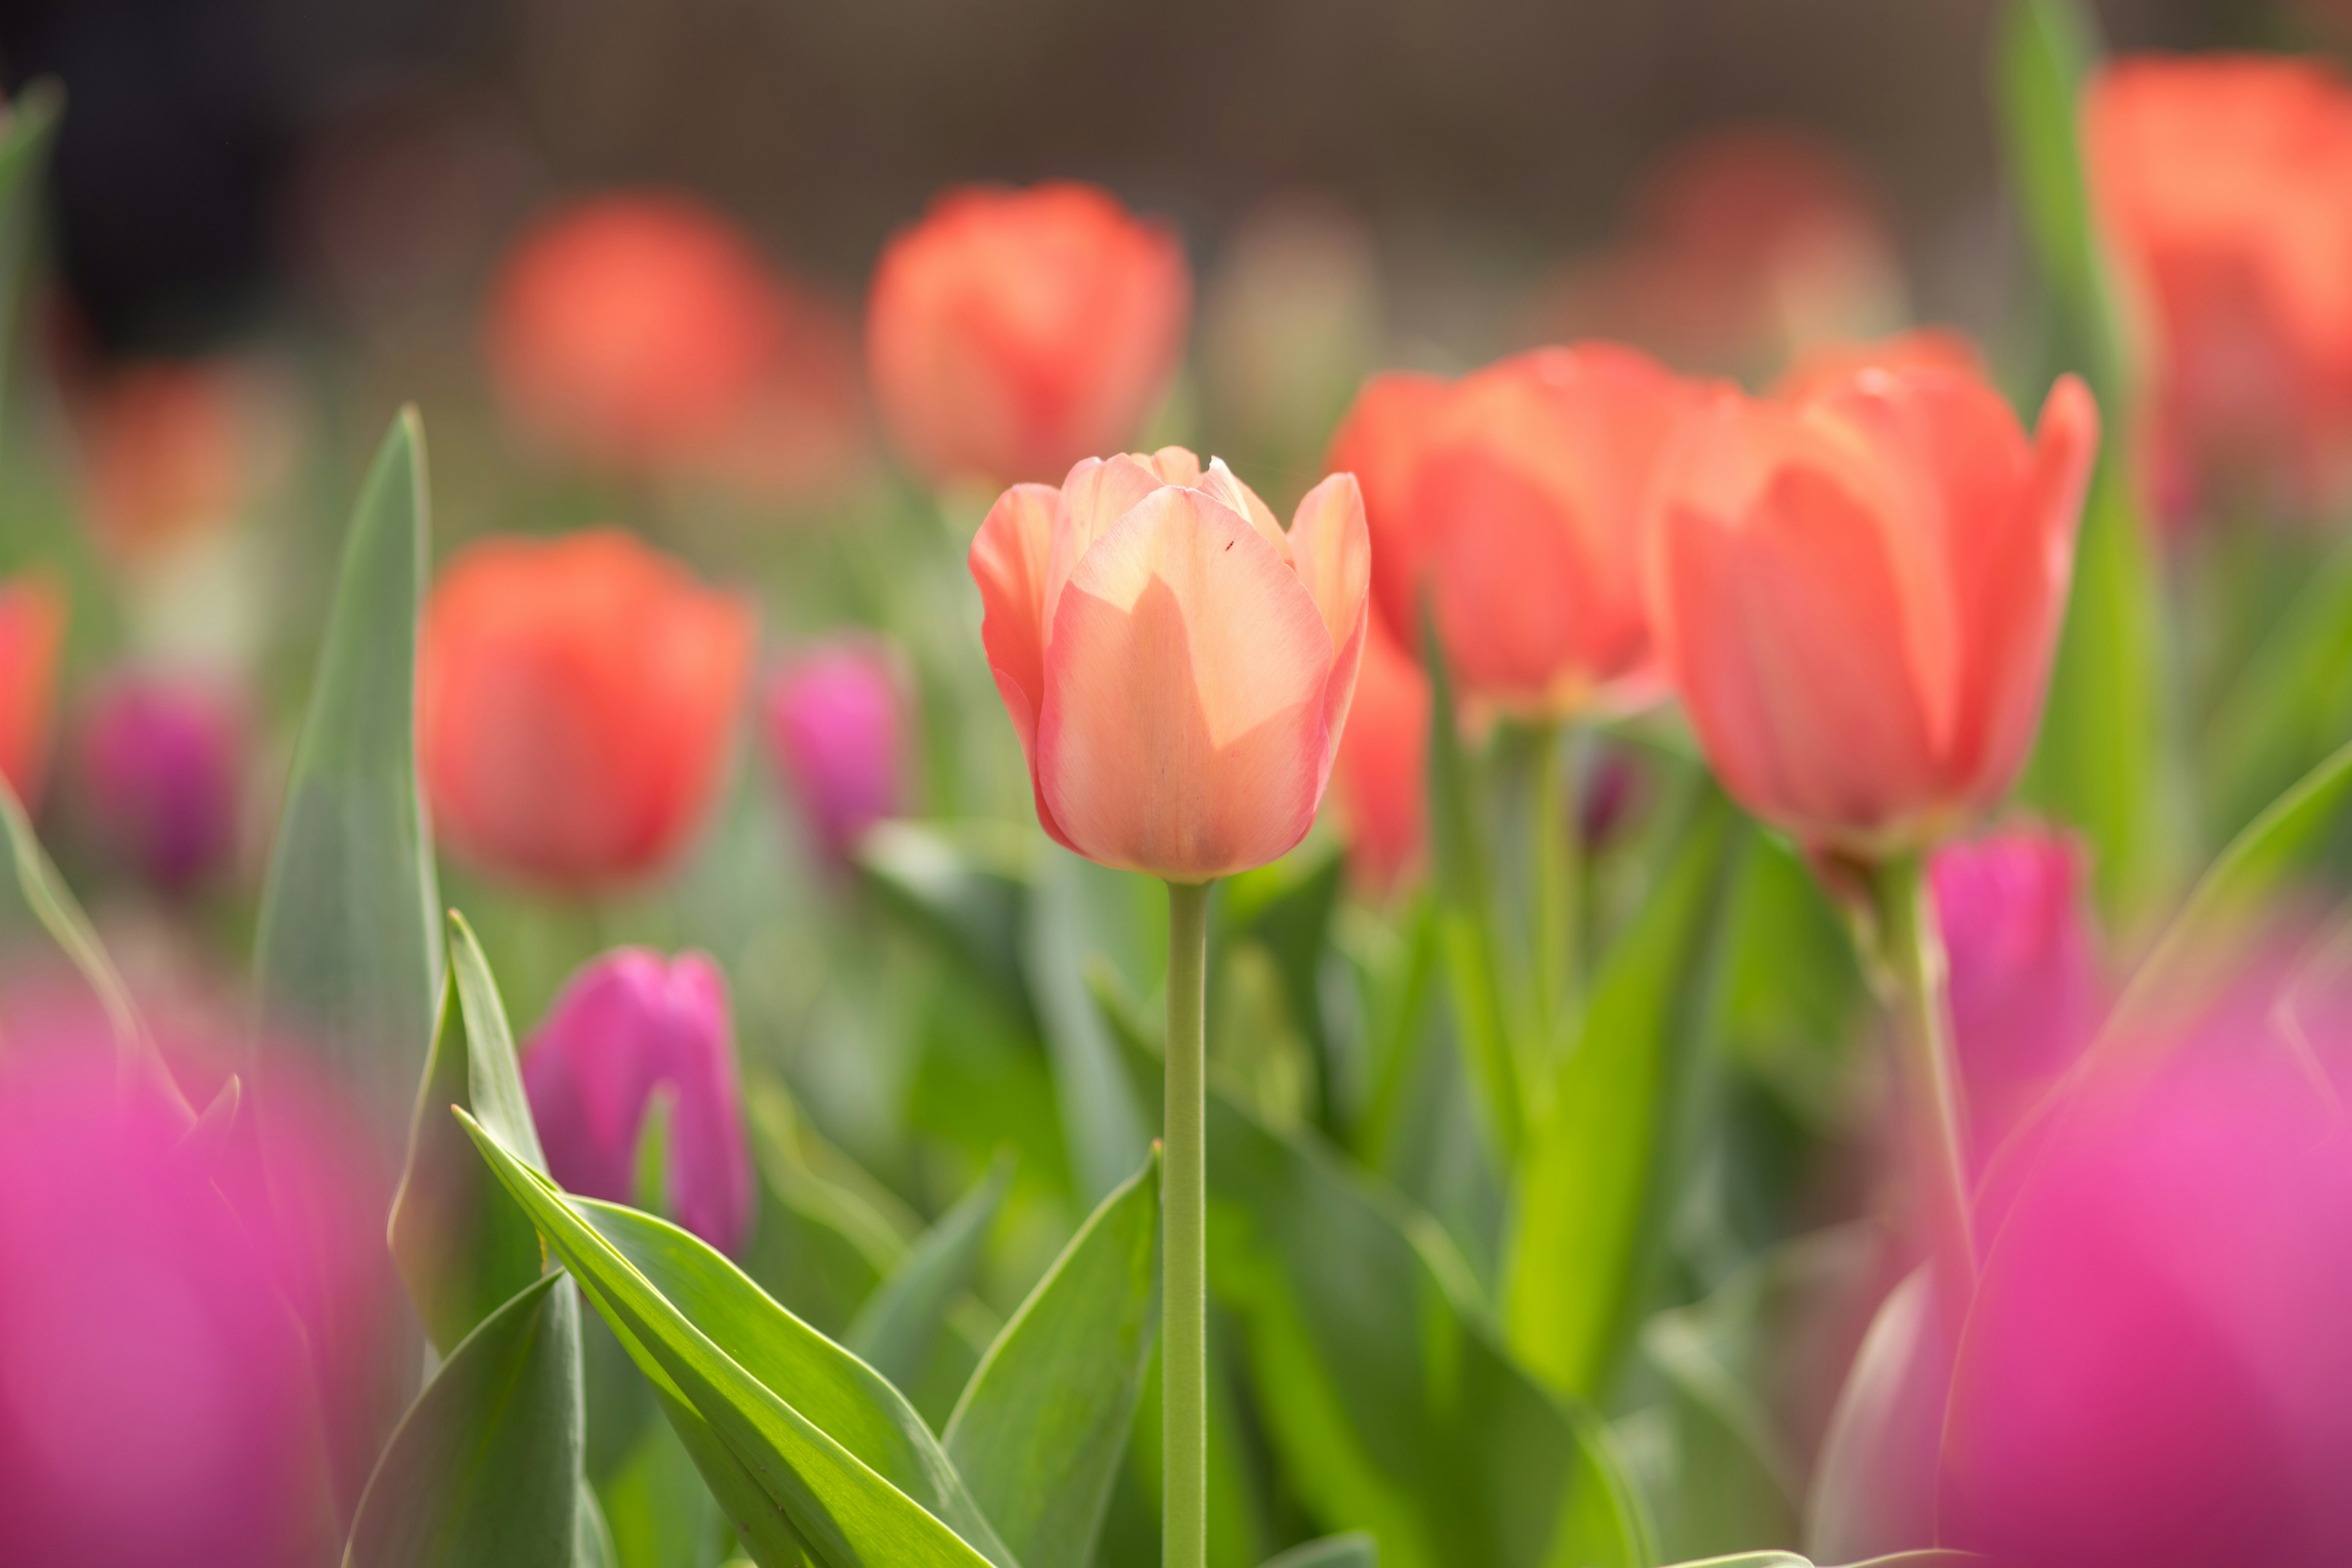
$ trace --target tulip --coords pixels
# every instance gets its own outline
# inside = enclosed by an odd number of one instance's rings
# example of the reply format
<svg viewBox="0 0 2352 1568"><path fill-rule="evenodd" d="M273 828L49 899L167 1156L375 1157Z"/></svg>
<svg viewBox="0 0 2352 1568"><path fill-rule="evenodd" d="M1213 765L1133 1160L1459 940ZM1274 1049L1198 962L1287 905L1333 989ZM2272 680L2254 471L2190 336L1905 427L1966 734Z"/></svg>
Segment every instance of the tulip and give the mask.
<svg viewBox="0 0 2352 1568"><path fill-rule="evenodd" d="M1378 894L1395 889L1413 871L1426 852L1427 747L1432 694L1424 671L1374 621L1366 641L1358 683L1338 753L1336 779L1352 877L1360 887Z"/></svg>
<svg viewBox="0 0 2352 1568"><path fill-rule="evenodd" d="M1810 846L1868 861L1931 845L1998 801L2014 778L2036 728L2071 574L2075 532L2097 439L2096 410L2079 381L2063 377L2052 391L2032 447L1998 395L1975 376L1916 368L1864 371L1789 404L1757 402L1724 389L1697 419L1654 505L1647 574L1652 623L1681 699L1717 777L1746 807Z"/></svg>
<svg viewBox="0 0 2352 1568"><path fill-rule="evenodd" d="M34 575L0 583L0 774L30 809L37 805L46 773L53 691L66 621L66 603L60 591L45 576Z"/></svg>
<svg viewBox="0 0 2352 1568"><path fill-rule="evenodd" d="M970 186L943 194L920 222L892 238L877 264L868 309L867 353L870 377L883 418L909 460L935 480L1051 481L1091 453L1115 449L1133 439L1166 388L1181 352L1189 306L1190 279L1177 237L1162 223L1134 219L1108 192L1064 181L1017 191Z"/></svg>
<svg viewBox="0 0 2352 1568"><path fill-rule="evenodd" d="M167 889L188 887L222 865L234 848L238 813L243 742L243 717L215 687L203 681L134 675L119 679L95 697L79 731L77 756L86 810L106 841L152 881Z"/></svg>
<svg viewBox="0 0 2352 1568"><path fill-rule="evenodd" d="M90 521L102 542L120 556L139 558L234 523L256 477L238 374L223 363L145 362L112 371L69 399L86 466Z"/></svg>
<svg viewBox="0 0 2352 1568"><path fill-rule="evenodd" d="M778 672L769 684L765 705L768 739L778 765L792 781L819 848L835 865L845 864L866 830L904 808L902 687L895 661L887 649L871 644L845 641L806 654Z"/></svg>
<svg viewBox="0 0 2352 1568"><path fill-rule="evenodd" d="M648 871L673 854L702 816L719 784L752 649L755 616L747 601L699 586L684 569L617 530L595 530L549 541L508 537L483 541L463 551L440 575L425 611L419 684L423 773L439 837L456 853L485 868L557 888L583 888Z"/></svg>
<svg viewBox="0 0 2352 1568"><path fill-rule="evenodd" d="M495 287L486 332L489 363L499 395L519 424L558 451L621 468L667 467L693 459L725 442L750 411L782 346L787 321L766 268L748 239L724 216L689 197L661 192L634 192L593 197L543 216L513 245Z"/></svg>
<svg viewBox="0 0 2352 1568"><path fill-rule="evenodd" d="M1987 369L1974 343L1965 336L1945 328L1920 328L1870 341L1828 342L1805 354L1773 384L1772 396L1778 401L1795 404L1867 370L1896 372L1916 369L1938 370L1983 378Z"/></svg>
<svg viewBox="0 0 2352 1568"><path fill-rule="evenodd" d="M1643 600L1640 543L1643 500L1693 399L1686 386L1642 354L1611 344L1591 344L1517 354L1452 384L1418 375L1381 375L1367 384L1331 446L1329 466L1359 474L1374 544L1374 598L1389 631L1405 647L1419 646L1419 596L1428 594L1451 672L1469 699L1532 715L1558 716L1599 707L1633 705L1656 694L1653 648Z"/></svg>
<svg viewBox="0 0 2352 1568"><path fill-rule="evenodd" d="M2340 1105L2315 1091L2274 1040L2231 1037L2189 1051L2144 1082L2096 1081L2076 1097L2008 1214L1961 1342L1944 1434L1939 1531L1944 1544L1979 1552L1997 1568L2196 1568L2225 1563L2307 1568L2352 1561L2352 1144L2343 1136ZM2315 1045L2341 1069L2346 1041L2341 1022Z"/></svg>
<svg viewBox="0 0 2352 1568"><path fill-rule="evenodd" d="M1929 863L1928 874L1948 963L1949 1003L1955 1049L1967 1099L1975 1166L1981 1164L2088 1045L2104 1014L2105 997L2083 901L2084 859L2074 840L2046 829L2019 828L1942 848Z"/></svg>
<svg viewBox="0 0 2352 1568"><path fill-rule="evenodd" d="M1328 477L1302 500L1286 534L1262 500L1218 461L1203 473L1192 453L1174 448L1078 463L1062 489L1025 484L1005 491L983 521L969 557L985 609L983 638L992 669L1028 761L1041 824L1057 842L1101 863L1191 885L1275 860L1305 837L1328 783L1363 650L1370 554L1357 481L1346 473Z"/></svg>
<svg viewBox="0 0 2352 1568"><path fill-rule="evenodd" d="M2312 60L2222 55L2126 59L2092 83L2083 105L2085 154L2096 206L2154 353L2147 449L2141 458L2161 510L2174 517L2241 490L2310 510L2341 497L2352 481L2352 94L2336 70Z"/></svg>
<svg viewBox="0 0 2352 1568"><path fill-rule="evenodd" d="M667 1197L677 1223L723 1252L737 1253L748 1238L752 1211L751 1173L741 1119L729 1003L723 977L709 957L691 952L668 960L646 949L620 949L594 960L571 977L524 1049L521 1067L531 1110L555 1181L576 1194L616 1202L634 1202L637 1151L646 1115L658 1090L672 1096L666 1177Z"/></svg>

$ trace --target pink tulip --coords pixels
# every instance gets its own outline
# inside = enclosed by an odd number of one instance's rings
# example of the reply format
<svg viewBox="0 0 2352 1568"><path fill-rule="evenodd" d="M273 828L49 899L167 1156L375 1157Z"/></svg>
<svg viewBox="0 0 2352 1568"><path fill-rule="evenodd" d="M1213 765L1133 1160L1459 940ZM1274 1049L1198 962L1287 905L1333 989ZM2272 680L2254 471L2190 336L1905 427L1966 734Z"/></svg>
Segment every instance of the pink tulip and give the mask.
<svg viewBox="0 0 2352 1568"><path fill-rule="evenodd" d="M1965 1089L1975 1158L1980 1164L2075 1059L2097 1028L2105 1003L2083 900L2084 870L2080 850L2071 838L2046 830L2025 827L1949 846L1934 856L1929 874L1948 960L1949 1005L1956 1052Z"/></svg>
<svg viewBox="0 0 2352 1568"><path fill-rule="evenodd" d="M2071 574L2075 532L2097 437L2097 412L2079 380L2057 382L2031 445L2000 397L1975 375L1916 366L1861 369L1790 403L1756 401L1726 388L1695 419L1652 503L1647 579L1653 633L1717 776L1741 804L1811 847L1868 858L1935 844L1999 801L2017 773L2037 727Z"/></svg>
<svg viewBox="0 0 2352 1568"><path fill-rule="evenodd" d="M1305 837L1325 790L1357 678L1366 631L1370 553L1360 494L1352 474L1330 476L1303 500L1286 533L1257 496L1216 461L1204 473L1188 450L1081 461L1061 488L1017 485L997 500L974 541L969 560L985 607L983 637L991 667L1028 760L1041 824L1056 841L1097 861L1183 883L1203 881L1275 860Z"/></svg>
<svg viewBox="0 0 2352 1568"><path fill-rule="evenodd" d="M835 865L845 861L866 829L904 808L902 684L888 649L869 642L845 641L807 653L780 670L769 684L764 703L768 740L778 764L791 781L818 847Z"/></svg>
<svg viewBox="0 0 2352 1568"><path fill-rule="evenodd" d="M525 1047L521 1065L529 1098L553 1177L566 1189L584 1196L617 1202L634 1201L635 1165L645 1119L657 1090L672 1096L667 1179L668 1196L677 1222L722 1251L736 1252L747 1239L751 1213L751 1174L742 1126L729 1003L723 977L709 957L690 952L669 961L649 949L627 948L609 952L573 974Z"/></svg>
<svg viewBox="0 0 2352 1568"><path fill-rule="evenodd" d="M234 848L242 768L243 722L239 711L214 687L202 681L131 675L114 681L95 699L80 727L78 758L86 809L110 846L157 886L175 889L197 881L222 865Z"/></svg>

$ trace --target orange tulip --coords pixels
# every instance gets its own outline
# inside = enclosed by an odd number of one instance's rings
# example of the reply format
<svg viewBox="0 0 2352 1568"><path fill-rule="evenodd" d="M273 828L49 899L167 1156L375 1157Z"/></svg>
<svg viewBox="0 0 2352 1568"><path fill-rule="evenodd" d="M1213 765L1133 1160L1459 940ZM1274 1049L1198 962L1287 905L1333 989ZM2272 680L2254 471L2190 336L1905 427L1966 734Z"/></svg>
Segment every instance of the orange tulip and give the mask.
<svg viewBox="0 0 2352 1568"><path fill-rule="evenodd" d="M2234 488L2303 507L2320 505L2352 489L2352 92L2331 68L2308 61L2244 55L2127 59L2094 81L2084 102L2086 156L2099 210L2155 351L2146 468L2162 510L2175 517Z"/></svg>
<svg viewBox="0 0 2352 1568"><path fill-rule="evenodd" d="M486 868L550 885L578 888L650 870L675 851L699 819L717 785L753 652L754 612L741 598L701 588L684 569L619 530L595 530L551 541L495 537L467 548L444 571L426 608L419 688L424 773L437 834L456 853Z"/></svg>
<svg viewBox="0 0 2352 1568"><path fill-rule="evenodd" d="M29 808L37 803L47 771L55 682L68 609L62 594L47 576L34 575L0 583L0 773Z"/></svg>
<svg viewBox="0 0 2352 1568"><path fill-rule="evenodd" d="M132 364L92 378L69 402L81 439L92 524L105 545L121 555L136 559L235 522L257 478L244 404L248 396L235 370L222 362L155 362Z"/></svg>
<svg viewBox="0 0 2352 1568"><path fill-rule="evenodd" d="M1983 377L1985 363L1973 341L1949 329L1926 327L1858 342L1843 342L1825 344L1807 353L1772 385L1772 396L1791 404L1865 370L1899 371L1914 369L1932 369Z"/></svg>
<svg viewBox="0 0 2352 1568"><path fill-rule="evenodd" d="M1040 823L1056 841L1099 862L1181 882L1202 882L1275 860L1306 835L1323 795L1357 679L1366 633L1370 550L1356 479L1335 473L1307 494L1286 533L1262 500L1217 461L1204 474L1192 452L1171 447L1152 455L1082 460L1061 487L1016 485L998 500L975 537L969 560L985 607L983 639L993 675L1028 759Z"/></svg>
<svg viewBox="0 0 2352 1568"><path fill-rule="evenodd" d="M2097 440L2097 411L2079 381L2063 377L2051 393L2031 446L2006 405L1980 379L1944 369L1864 370L1792 402L1758 402L1724 388L1695 419L1653 506L1647 573L1652 617L1665 662L1717 777L1741 804L1813 847L1866 858L1931 844L1993 804L2012 783L2037 726L2070 578L2075 533Z"/></svg>
<svg viewBox="0 0 2352 1568"><path fill-rule="evenodd" d="M1051 481L1090 453L1118 448L1134 438L1168 384L1181 352L1189 306L1190 277L1176 236L1162 223L1134 219L1109 193L1075 183L1051 183L1019 191L968 186L940 196L923 220L891 239L878 264L869 300L868 369L881 412L908 458L934 479Z"/></svg>
<svg viewBox="0 0 2352 1568"><path fill-rule="evenodd" d="M1635 351L1599 343L1522 353L1453 384L1416 374L1383 374L1367 384L1334 440L1328 466L1358 473L1376 547L1373 592L1386 626L1403 647L1418 646L1418 597L1430 594L1450 668L1467 697L1510 710L1553 713L1637 702L1656 689L1641 583L1639 527L1644 494L1693 397L1687 385Z"/></svg>
<svg viewBox="0 0 2352 1568"><path fill-rule="evenodd" d="M1426 847L1427 743L1433 692L1420 664L1393 642L1376 619L1367 638L1361 668L1337 761L1338 800L1346 831L1350 873L1359 886L1377 893L1391 890L1414 872Z"/></svg>

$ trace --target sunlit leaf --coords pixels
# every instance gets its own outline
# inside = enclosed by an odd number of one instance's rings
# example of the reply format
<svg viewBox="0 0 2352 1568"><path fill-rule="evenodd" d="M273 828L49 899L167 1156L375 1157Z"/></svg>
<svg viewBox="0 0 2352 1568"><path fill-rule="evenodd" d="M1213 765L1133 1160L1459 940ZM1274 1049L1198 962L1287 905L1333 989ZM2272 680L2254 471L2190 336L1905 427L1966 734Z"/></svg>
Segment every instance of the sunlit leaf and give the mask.
<svg viewBox="0 0 2352 1568"><path fill-rule="evenodd" d="M1013 1162L1001 1158L974 1187L918 1240L904 1260L859 1311L842 1342L911 1397L918 1395L922 1374L941 1337L949 1332L949 1309L968 1287L982 1257L989 1233L1011 1184ZM954 1405L951 1393L936 1412L917 1404L928 1421L943 1422Z"/></svg>

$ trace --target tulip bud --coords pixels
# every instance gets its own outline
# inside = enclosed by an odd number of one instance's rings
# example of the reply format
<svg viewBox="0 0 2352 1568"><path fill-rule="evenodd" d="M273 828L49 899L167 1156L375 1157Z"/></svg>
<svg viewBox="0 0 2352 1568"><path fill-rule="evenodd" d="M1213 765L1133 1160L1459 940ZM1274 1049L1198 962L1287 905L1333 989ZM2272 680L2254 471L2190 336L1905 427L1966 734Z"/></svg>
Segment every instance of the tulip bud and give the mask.
<svg viewBox="0 0 2352 1568"><path fill-rule="evenodd" d="M1370 549L1356 479L1335 473L1307 494L1286 533L1262 500L1216 460L1204 475L1192 453L1171 447L1150 457L1123 456L1077 464L1062 488L1017 485L997 500L974 540L969 561L985 607L983 638L992 672L1028 761L1041 824L1057 842L1101 863L1183 883L1203 882L1276 859L1306 836L1326 787L1356 682L1366 631Z"/></svg>
<svg viewBox="0 0 2352 1568"><path fill-rule="evenodd" d="M904 808L902 689L893 657L880 645L845 641L804 655L778 671L770 682L765 703L768 739L777 764L793 784L814 841L830 862L844 864L866 829Z"/></svg>
<svg viewBox="0 0 2352 1568"><path fill-rule="evenodd" d="M81 724L77 749L84 809L108 846L159 887L173 890L197 882L224 863L234 849L242 769L243 722L236 707L206 682L131 675L114 681L94 700Z"/></svg>
<svg viewBox="0 0 2352 1568"><path fill-rule="evenodd" d="M676 1222L723 1252L736 1253L747 1240L751 1217L752 1181L740 1110L730 1008L724 979L708 956L689 952L670 961L646 949L619 949L593 961L572 976L524 1049L521 1072L551 1173L562 1187L584 1196L625 1203L634 1201L638 1145L649 1108L658 1090L671 1095L666 1189Z"/></svg>
<svg viewBox="0 0 2352 1568"><path fill-rule="evenodd" d="M1540 715L1638 703L1659 694L1641 585L1642 501L1693 399L1688 387L1639 353L1608 344L1523 353L1452 384L1423 375L1383 374L1367 384L1333 442L1328 464L1359 474L1373 542L1374 600L1389 631L1402 647L1419 647L1421 602L1426 594L1452 674L1467 699Z"/></svg>
<svg viewBox="0 0 2352 1568"><path fill-rule="evenodd" d="M701 588L684 569L618 530L594 530L551 541L494 537L467 548L444 571L426 608L419 680L424 776L438 835L453 852L485 868L561 888L583 888L650 871L673 854L700 819L719 784L753 646L754 612L742 598Z"/></svg>
<svg viewBox="0 0 2352 1568"><path fill-rule="evenodd" d="M2140 334L2152 348L2148 447L2140 457L2162 511L2176 518L2203 505L2255 498L2312 510L2341 499L2352 485L2352 93L2337 72L2314 59L2218 55L2125 59L2093 81L2083 101L2086 163L2105 236L2145 318Z"/></svg>
<svg viewBox="0 0 2352 1568"><path fill-rule="evenodd" d="M2081 852L2071 839L2045 830L2017 829L1948 846L1930 861L1929 876L1947 957L1949 1012L1977 1160L1980 1163L2074 1062L2097 1028L2105 1004L2082 899L2083 869Z"/></svg>
<svg viewBox="0 0 2352 1568"><path fill-rule="evenodd" d="M1167 386L1182 348L1191 282L1178 239L1164 225L1134 219L1108 192L1059 181L1018 191L968 186L943 194L920 222L892 238L877 264L868 304L868 373L882 416L908 458L932 479L1051 481L1090 453L1117 449L1135 437Z"/></svg>
<svg viewBox="0 0 2352 1568"><path fill-rule="evenodd" d="M253 392L226 362L156 362L133 364L99 375L68 400L83 453L90 521L101 541L117 555L135 560L235 523L257 476L248 403Z"/></svg>
<svg viewBox="0 0 2352 1568"><path fill-rule="evenodd" d="M64 595L47 577L35 575L0 583L0 773L30 809L37 805L47 771L53 691L67 614Z"/></svg>
<svg viewBox="0 0 2352 1568"><path fill-rule="evenodd" d="M1360 886L1377 894L1391 891L1416 869L1426 850L1427 752L1432 692L1421 666L1396 645L1375 620L1367 637L1360 677L1338 753L1336 776L1341 816L1346 829L1350 873Z"/></svg>
<svg viewBox="0 0 2352 1568"><path fill-rule="evenodd" d="M2029 445L2006 404L1979 379L1941 369L1871 369L1829 383L1795 403L1759 402L1722 388L1694 420L1652 501L1648 569L1650 620L1685 710L1718 779L1741 804L1808 846L1864 859L1933 845L1996 804L2012 782L2037 728L2071 574L2075 534L2096 442L2097 413L2079 380L2061 378L2046 403L2035 443Z"/></svg>

